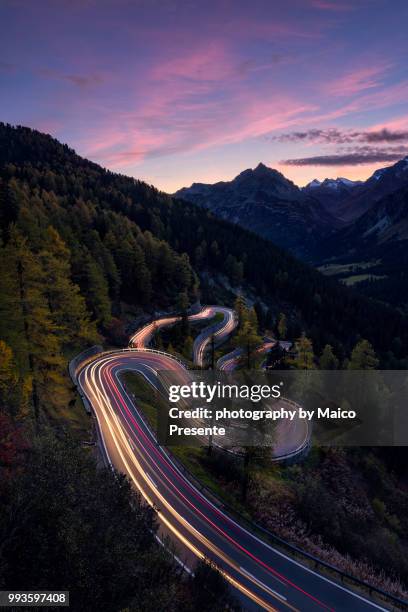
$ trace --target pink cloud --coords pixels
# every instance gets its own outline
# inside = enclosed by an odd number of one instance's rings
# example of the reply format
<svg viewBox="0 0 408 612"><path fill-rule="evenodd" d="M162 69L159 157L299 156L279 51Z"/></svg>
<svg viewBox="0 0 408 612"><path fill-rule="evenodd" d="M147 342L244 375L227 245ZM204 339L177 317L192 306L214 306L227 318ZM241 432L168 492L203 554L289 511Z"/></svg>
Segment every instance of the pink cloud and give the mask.
<svg viewBox="0 0 408 612"><path fill-rule="evenodd" d="M386 122L382 122L374 125L369 128L370 131L377 131L386 129L395 131L404 130L408 129L408 115L393 119L387 120Z"/></svg>
<svg viewBox="0 0 408 612"><path fill-rule="evenodd" d="M374 92L361 97L359 100L360 104L360 109L365 110L372 108L382 108L384 107L402 103L406 103L408 95L408 80L405 80L385 88L380 91Z"/></svg>
<svg viewBox="0 0 408 612"><path fill-rule="evenodd" d="M179 79L190 80L196 82L217 82L225 80L231 77L234 72L234 64L228 57L227 51L224 46L218 43L213 43L212 45L204 47L195 51L195 52L163 61L153 67L150 76L151 80L169 80L173 81Z"/></svg>
<svg viewBox="0 0 408 612"><path fill-rule="evenodd" d="M142 107L122 119L126 123L131 124L117 140L114 149L104 149L112 163L130 163L175 152L194 151L214 146L238 142L292 126L318 122L348 115L370 107L380 107L394 102L406 94L404 83L379 92L366 94L333 111L325 113L319 105L298 99L283 92L253 90L248 88L233 58L223 44L213 43L210 47L197 48L193 54L175 57L153 66L146 80L146 99ZM362 92L375 87L388 66L384 63L372 68L365 68L344 76L337 86L347 94ZM328 88L333 93L337 90L333 86ZM229 110L234 107L234 114Z"/></svg>
<svg viewBox="0 0 408 612"><path fill-rule="evenodd" d="M171 58L151 66L144 76L143 98L138 91L133 105L130 99L130 110L117 112L107 116L106 109L100 109L103 125L95 126L93 133L87 132L87 137L82 146L82 153L113 168L121 168L150 159L172 154L198 151L208 148L239 142L291 127L306 125L321 125L329 121L371 109L382 108L405 100L408 95L408 82L403 82L378 91L371 91L377 78L386 68L385 63L376 70L368 68L344 76L340 83L351 92L360 92L359 96L334 110L324 111L327 100L320 98L318 104L307 100L299 92L299 97L283 91L282 87L276 90L268 83L254 90L238 70L235 61L224 45L218 43L207 47L198 48L188 56L184 55Z"/></svg>
<svg viewBox="0 0 408 612"><path fill-rule="evenodd" d="M382 64L360 68L351 72L347 73L343 76L335 79L327 84L323 88L330 96L349 96L354 95L366 90L376 88L382 84L382 78L385 72L390 68L390 64L386 64Z"/></svg>
<svg viewBox="0 0 408 612"><path fill-rule="evenodd" d="M97 132L84 143L85 153L113 167L138 163L146 159L179 152L196 151L213 146L237 142L247 138L253 138L276 129L288 127L299 120L303 113L317 110L317 106L298 102L296 98L283 93L256 91L245 82L246 73L224 44L214 43L208 46L197 46L193 53L180 55L161 61L157 61L145 75L142 100L138 97L134 110L117 113L105 124L102 139Z"/></svg>
<svg viewBox="0 0 408 612"><path fill-rule="evenodd" d="M48 118L40 119L34 118L29 122L34 128L42 132L54 135L57 135L60 130L64 127L64 122L58 119Z"/></svg>
<svg viewBox="0 0 408 612"><path fill-rule="evenodd" d="M198 151L206 148L239 142L249 138L254 138L274 130L287 128L297 123L304 113L317 109L313 106L308 106L288 97L275 97L267 101L261 99L255 100L245 92L235 95L233 114L228 104L201 101L198 105L181 100L162 90L160 95L151 97L146 108L131 114L116 115L112 124L104 134L104 138L89 139L86 145L86 154L114 168L142 162L143 160L179 152Z"/></svg>
<svg viewBox="0 0 408 612"><path fill-rule="evenodd" d="M338 79L323 86L317 81L316 96L303 93L301 77L297 90L286 76L280 81L274 79L276 63L268 57L257 56L255 61L237 53L236 45L243 38L256 39L273 35L287 37L289 32L307 37L307 28L294 29L279 20L249 20L245 24L232 19L226 25L226 31L236 26L233 38L216 36L203 42L198 31L194 44L190 41L191 32L187 33L187 42L175 46L166 38L169 33L156 31L157 38L162 44L157 46L157 55L152 55L147 63L141 67L137 64L137 86L133 85L128 70L126 74L127 82L126 107L110 112L108 101L105 108L95 109L93 126L87 130L81 146L83 154L113 168L122 168L154 158L179 153L192 152L256 138L275 131L296 126L318 124L371 108L384 106L393 102L407 92L402 84L375 92L390 65L383 62L346 73ZM333 110L332 96L341 97L357 97ZM311 35L320 35L317 28ZM106 104L101 96L99 104ZM81 101L83 110L87 102Z"/></svg>
<svg viewBox="0 0 408 612"><path fill-rule="evenodd" d="M408 79L377 91L364 94L357 97L353 100L332 110L326 112L322 111L315 115L306 117L298 125L308 124L309 126L326 124L340 118L359 113L365 113L369 110L378 110L405 103L408 96ZM387 123L387 127L392 128L391 124Z"/></svg>

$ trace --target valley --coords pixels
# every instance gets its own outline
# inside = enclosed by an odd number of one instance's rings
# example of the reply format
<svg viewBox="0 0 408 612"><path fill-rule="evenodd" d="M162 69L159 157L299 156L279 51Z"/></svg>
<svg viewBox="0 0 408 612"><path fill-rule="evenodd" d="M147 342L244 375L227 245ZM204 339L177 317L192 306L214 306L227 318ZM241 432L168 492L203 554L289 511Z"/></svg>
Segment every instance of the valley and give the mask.
<svg viewBox="0 0 408 612"><path fill-rule="evenodd" d="M158 457L143 415L118 384L119 371L135 369L146 378L149 389L143 390L140 407L149 419L157 406L151 386L155 371L169 364L185 377L188 372L183 363L203 367L207 348L220 369L262 366L295 369L324 369L407 368L408 321L404 312L360 295L299 260L267 238L189 202L169 196L136 179L105 170L49 136L28 128L0 124L0 198L1 204L0 287L1 387L4 421L12 431L22 432L32 468L25 467L16 491L8 490L2 518L6 525L21 495L32 495L25 478L36 483L38 515L54 533L60 516L75 515L75 525L92 524L88 538L78 529L62 534L58 551L78 547L82 558L94 546L99 516L119 516L122 534L114 563L123 549L130 566L110 572L129 585L134 567L140 568L137 545L128 550L129 502L104 504L104 487L98 497L88 481L99 482L90 453L98 440L91 418L72 441L72 417L78 399L67 371L67 358L103 342L109 353L99 350L79 372L82 389L98 418L105 419L103 431L113 463L159 498L163 493L154 462ZM401 580L406 578L404 502L400 473L392 470L399 457L395 452L342 452L314 449L303 464L292 466L267 466L262 455L247 459L240 470L214 455L193 450L178 453L195 474L237 505L245 504L246 514L280 538L326 561L334 556L337 567L399 596L404 591ZM16 556L11 542L6 549L8 573L24 585L29 571L34 583L40 576L30 560L44 544L25 537ZM147 507L140 505L149 520L145 548L151 553L143 563L148 572L157 564L156 527ZM194 339L184 314L194 305L199 308L194 318L212 321L211 335L202 328ZM110 546L106 544L89 559L90 584L97 585L100 603L106 591L93 564L94 558L109 556ZM299 190L272 174L279 182L281 214ZM345 603L346 593L317 578L322 597ZM363 269L350 268L350 274L371 273L384 259L365 257ZM63 466L71 472L65 474L76 497L68 501L58 475ZM318 232L321 204L304 197ZM130 487L129 480L106 482L111 500L117 498L116 487ZM246 175L251 185L265 182L270 172L261 167L255 177ZM292 351L271 355L276 336ZM76 477L76 466L87 459L87 482ZM383 554L389 559L390 576L380 576ZM88 607L93 588L76 595ZM177 491L172 490L172 506L166 510L182 507ZM136 456L147 459L141 476L135 466ZM234 336L233 305L242 323ZM173 577L172 592L188 586ZM88 489L95 500L91 517L88 512ZM167 456L160 453L163 470L170 469ZM57 487L61 506L50 503ZM304 609L305 596L296 593L294 597ZM225 362L217 345L225 340ZM172 571L173 561L165 560L166 573ZM218 305L199 310L200 302ZM73 569L69 569L76 584L81 581ZM123 417L130 442L118 419ZM240 585L249 583L239 570ZM123 350L130 338L135 347ZM163 598L168 592L156 582ZM333 217L323 214L323 225ZM128 585L126 600L134 593ZM273 554L273 563L284 566ZM317 233L308 246L318 242ZM51 576L56 564L48 565ZM155 349L144 346L152 340ZM388 498L385 511L381 499ZM187 492L192 486L183 480ZM237 581L235 568L230 575Z"/></svg>
<svg viewBox="0 0 408 612"><path fill-rule="evenodd" d="M317 0L268 1L182 0L2 0L0 14L0 605L62 604L74 612L393 612L408 610L408 117L407 40L408 2Z"/></svg>
<svg viewBox="0 0 408 612"><path fill-rule="evenodd" d="M230 182L217 183L213 185L195 183L191 187L179 190L175 195L212 211L216 216L227 219L267 238L306 262L314 265L324 274L356 289L366 295L406 310L408 298L405 288L400 291L408 264L408 158L404 158L395 164L378 170L366 181L351 181L345 178L314 180L304 187L299 188L277 171L260 164L253 170L245 170Z"/></svg>

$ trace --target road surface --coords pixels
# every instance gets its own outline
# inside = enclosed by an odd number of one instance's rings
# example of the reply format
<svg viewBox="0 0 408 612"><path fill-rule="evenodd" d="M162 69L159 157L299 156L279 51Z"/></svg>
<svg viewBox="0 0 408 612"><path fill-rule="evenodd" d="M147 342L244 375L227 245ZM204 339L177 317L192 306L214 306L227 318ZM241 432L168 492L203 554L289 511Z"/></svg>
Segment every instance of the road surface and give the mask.
<svg viewBox="0 0 408 612"><path fill-rule="evenodd" d="M246 608L254 610L295 610L299 611L328 610L355 612L384 609L307 568L270 546L240 525L194 486L173 461L168 451L158 445L141 412L122 384L121 373L131 370L138 372L153 386L157 386L157 372L161 370L173 370L181 382L189 379L189 371L172 356L144 348L138 348L97 355L82 364L77 371L78 382L96 414L106 457L111 465L128 476L147 502L156 508L160 526L160 537L167 535L177 544L178 557L190 572L197 558L209 557L213 560L240 595Z"/></svg>
<svg viewBox="0 0 408 612"><path fill-rule="evenodd" d="M188 316L189 323L193 323L212 318L219 314L223 314L223 319L215 324L206 328L196 337L193 347L193 360L196 365L204 366L206 353L210 347L213 337L215 346L218 346L228 338L237 325L237 321L233 310L229 308L218 306L205 306L199 313ZM162 328L171 326L182 319L180 316L167 316L155 320L147 324L135 333L130 339L129 346L135 348L140 348L147 347L151 341L155 333Z"/></svg>
<svg viewBox="0 0 408 612"><path fill-rule="evenodd" d="M291 421L285 419L277 423L274 438L274 447L272 453L273 460L277 462L290 459L300 454L308 447L310 438L310 430L307 422L303 419L295 418ZM239 364L245 351L241 348L237 348L222 357L217 361L217 369L226 372L233 372ZM275 346L276 342L267 338L259 348L255 351L260 354L265 353ZM293 409L294 406L289 406L287 400L282 398L270 408L277 409L281 407L287 409ZM263 405L266 408L268 404L265 401Z"/></svg>

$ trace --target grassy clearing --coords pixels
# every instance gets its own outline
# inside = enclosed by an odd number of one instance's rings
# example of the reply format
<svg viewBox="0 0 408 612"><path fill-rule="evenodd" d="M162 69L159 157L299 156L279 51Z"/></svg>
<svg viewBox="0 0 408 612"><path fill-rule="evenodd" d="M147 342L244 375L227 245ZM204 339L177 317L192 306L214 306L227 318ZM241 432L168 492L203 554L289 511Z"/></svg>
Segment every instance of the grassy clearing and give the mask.
<svg viewBox="0 0 408 612"><path fill-rule="evenodd" d="M222 313L217 313L209 319L194 321L190 322L191 330L195 336L197 335L206 328L221 322L224 317Z"/></svg>
<svg viewBox="0 0 408 612"><path fill-rule="evenodd" d="M387 278L385 275L363 274L359 274L361 275L354 275L340 280L346 285L349 286L368 280L373 280L373 281L382 279Z"/></svg>
<svg viewBox="0 0 408 612"><path fill-rule="evenodd" d="M224 316L222 313L216 313L216 315L211 319L210 320L209 325L213 325L217 323L219 323L223 320Z"/></svg>
<svg viewBox="0 0 408 612"><path fill-rule="evenodd" d="M317 269L327 276L333 276L366 270L374 267L381 263L381 259L368 262L355 262L347 264L325 264Z"/></svg>
<svg viewBox="0 0 408 612"><path fill-rule="evenodd" d="M165 400L156 393L143 377L135 372L125 372L122 377L128 391L134 395L137 405L143 412L153 430L157 431L158 418L159 410L166 410L167 408Z"/></svg>
<svg viewBox="0 0 408 612"><path fill-rule="evenodd" d="M199 482L212 492L217 498L226 503L249 519L249 515L245 508L242 504L237 495L226 490L223 482L211 473L204 465L205 458L207 453L207 447L194 448L192 447L170 447L169 450Z"/></svg>

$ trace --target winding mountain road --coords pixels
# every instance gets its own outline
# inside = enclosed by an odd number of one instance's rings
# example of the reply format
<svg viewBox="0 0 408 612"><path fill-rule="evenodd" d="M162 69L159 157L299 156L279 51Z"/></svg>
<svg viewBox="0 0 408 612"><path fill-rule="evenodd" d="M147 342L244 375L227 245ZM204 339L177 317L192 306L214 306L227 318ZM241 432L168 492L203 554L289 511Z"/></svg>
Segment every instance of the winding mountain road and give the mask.
<svg viewBox="0 0 408 612"><path fill-rule="evenodd" d="M78 384L92 407L98 423L105 456L112 467L128 476L146 501L156 508L160 526L159 537L169 536L177 546L179 558L190 572L197 558L209 557L213 560L240 595L246 608L254 610L292 610L296 611L321 610L340 610L356 612L378 609L385 609L308 568L269 545L239 524L197 488L178 467L167 450L159 446L143 415L123 385L121 378L123 372L131 370L139 373L155 388L158 384L157 373L161 370L174 370L181 383L191 380L189 372L182 363L171 356L145 347L156 327L172 323L169 317L155 322L152 327L146 326L132 337L131 343L135 348L98 354L79 365L76 373ZM218 332L218 342L229 335L234 327L232 310L224 309L224 319L217 330L212 329L201 339L207 346L212 333ZM214 307L208 307L195 316L197 320L214 316ZM195 354L198 361L204 358L205 349L198 346Z"/></svg>
<svg viewBox="0 0 408 612"><path fill-rule="evenodd" d="M222 342L226 340L236 327L237 323L233 310L229 308L218 306L206 306L199 312L188 317L189 323L195 323L212 318L219 314L223 316L222 320L212 325L207 327L196 337L193 347L193 359L195 364L199 366L203 366L205 361L205 356L213 338L215 346L219 346ZM147 347L152 339L155 333L162 328L172 326L182 318L179 316L170 316L157 319L147 324L135 333L130 339L129 346L136 348L140 348Z"/></svg>

